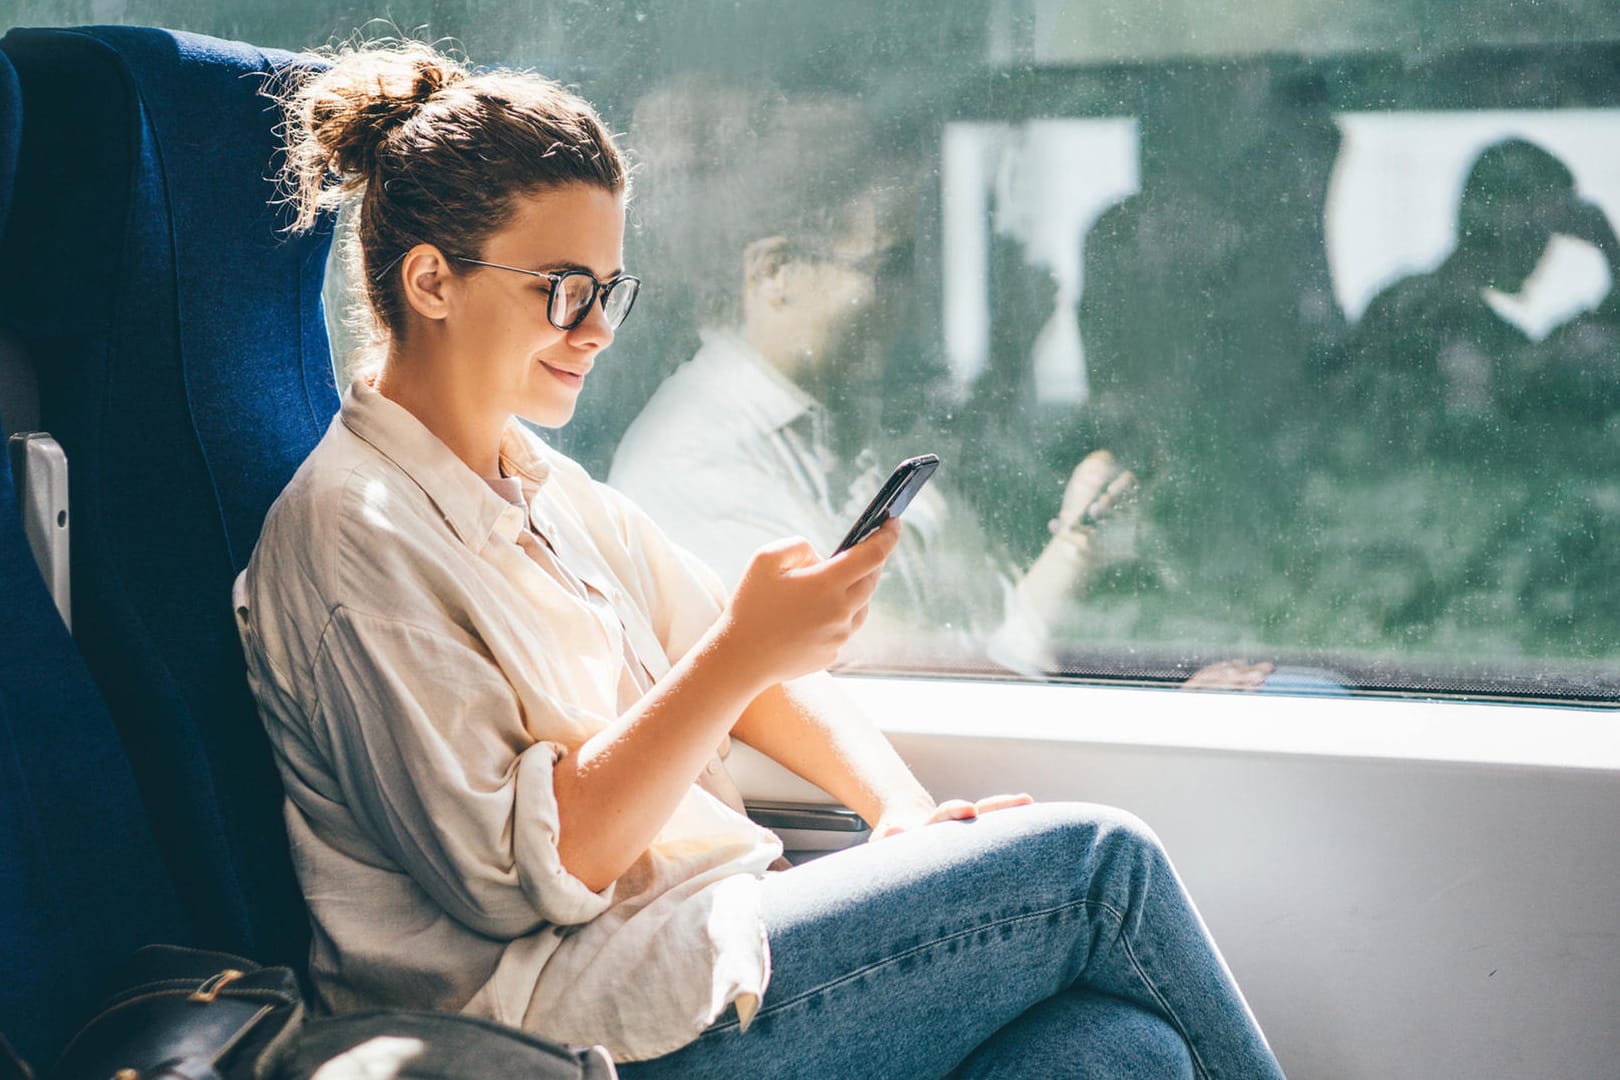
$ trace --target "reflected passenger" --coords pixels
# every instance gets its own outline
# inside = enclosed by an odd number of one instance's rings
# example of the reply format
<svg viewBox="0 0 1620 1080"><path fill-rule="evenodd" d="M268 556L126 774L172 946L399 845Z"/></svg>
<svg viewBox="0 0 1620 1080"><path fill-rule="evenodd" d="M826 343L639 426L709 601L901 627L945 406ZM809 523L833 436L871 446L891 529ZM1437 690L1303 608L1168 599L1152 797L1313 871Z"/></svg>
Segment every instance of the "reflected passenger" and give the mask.
<svg viewBox="0 0 1620 1080"><path fill-rule="evenodd" d="M741 325L705 330L700 351L665 381L620 442L608 481L642 504L675 538L736 582L756 547L782 535L802 535L819 551L830 552L894 464L866 450L852 460L836 451L830 400L848 400L839 383L877 384L874 373L861 370L880 331L874 308L883 287L878 269L888 240L881 193L874 190L852 201L820 238L777 236L750 243L744 256ZM906 513L906 537L874 606L875 617L893 633L868 635L884 656L939 662L934 640L950 650L986 648L992 660L1015 670L1037 674L1054 668L1052 631L1099 569L1096 527L1113 513L1135 479L1100 450L1072 471L1047 542L1026 572L1018 574L969 508L940 479L926 488Z"/></svg>

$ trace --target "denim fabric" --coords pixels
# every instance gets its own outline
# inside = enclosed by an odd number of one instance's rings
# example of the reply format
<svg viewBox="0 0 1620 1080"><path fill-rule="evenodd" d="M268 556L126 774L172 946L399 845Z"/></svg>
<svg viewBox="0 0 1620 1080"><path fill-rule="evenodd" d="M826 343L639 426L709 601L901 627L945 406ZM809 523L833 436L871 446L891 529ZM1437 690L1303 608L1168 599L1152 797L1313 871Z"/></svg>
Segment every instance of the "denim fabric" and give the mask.
<svg viewBox="0 0 1620 1080"><path fill-rule="evenodd" d="M766 878L764 908L774 970L762 1007L745 1033L730 1012L687 1047L657 1060L620 1066L626 1080L672 1077L888 1077L905 1080L950 1076L1132 1080L1183 1076L1209 1080L1278 1080L1282 1072L1156 837L1141 822L1119 810L1083 804L1046 804L994 812L975 821L938 824L832 855Z"/></svg>

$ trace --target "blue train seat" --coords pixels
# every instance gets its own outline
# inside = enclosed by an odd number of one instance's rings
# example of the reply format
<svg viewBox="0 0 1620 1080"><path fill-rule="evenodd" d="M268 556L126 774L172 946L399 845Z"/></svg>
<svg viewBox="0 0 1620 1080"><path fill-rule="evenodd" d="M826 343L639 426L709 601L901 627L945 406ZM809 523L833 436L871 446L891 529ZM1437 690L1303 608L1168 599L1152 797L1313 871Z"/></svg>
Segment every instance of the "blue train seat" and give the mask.
<svg viewBox="0 0 1620 1080"><path fill-rule="evenodd" d="M23 531L6 454L0 454L0 596L5 598L0 623L0 956L7 958L6 978L0 981L0 1028L26 1060L41 1064L49 1062L94 1005L110 975L140 945L156 941L185 942L191 935L149 827L124 748L106 707L41 580Z"/></svg>
<svg viewBox="0 0 1620 1080"><path fill-rule="evenodd" d="M270 503L321 435L337 406L320 298L330 228L287 239L274 198L277 111L260 92L267 77L286 76L298 57L195 35L134 26L13 30L0 43L17 74L25 106L13 214L3 241L4 317L38 367L41 422L65 447L71 471L73 618L77 644L121 734L158 845L174 880L197 944L304 967L309 925L287 852L280 782L246 682L229 601L230 584L249 556Z"/></svg>
<svg viewBox="0 0 1620 1080"><path fill-rule="evenodd" d="M7 453L0 452L0 747L0 955L6 958L6 977L0 980L0 1029L28 1061L48 1063L95 1002L108 975L137 946L153 940L184 941L187 935L176 897L150 831L117 730L41 578L25 535ZM22 118L17 77L0 54L0 225L7 219Z"/></svg>

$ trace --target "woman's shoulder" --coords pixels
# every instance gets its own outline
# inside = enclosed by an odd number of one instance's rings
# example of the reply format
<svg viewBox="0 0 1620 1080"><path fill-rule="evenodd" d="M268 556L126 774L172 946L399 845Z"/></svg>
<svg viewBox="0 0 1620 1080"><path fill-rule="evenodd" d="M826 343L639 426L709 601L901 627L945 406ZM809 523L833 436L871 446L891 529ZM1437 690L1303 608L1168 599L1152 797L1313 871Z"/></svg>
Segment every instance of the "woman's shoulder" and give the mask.
<svg viewBox="0 0 1620 1080"><path fill-rule="evenodd" d="M308 592L325 607L335 607L355 596L365 597L374 583L359 579L388 573L389 551L406 546L423 531L409 527L416 520L427 526L442 525L431 503L399 466L336 422L295 473L269 510L250 566L254 572ZM356 545L366 548L364 558L353 557Z"/></svg>
<svg viewBox="0 0 1620 1080"><path fill-rule="evenodd" d="M352 493L356 486L371 480L387 484L388 479L383 468L389 462L336 421L298 468L269 510L260 540L260 547L273 540L292 538L314 526L330 526L354 510Z"/></svg>

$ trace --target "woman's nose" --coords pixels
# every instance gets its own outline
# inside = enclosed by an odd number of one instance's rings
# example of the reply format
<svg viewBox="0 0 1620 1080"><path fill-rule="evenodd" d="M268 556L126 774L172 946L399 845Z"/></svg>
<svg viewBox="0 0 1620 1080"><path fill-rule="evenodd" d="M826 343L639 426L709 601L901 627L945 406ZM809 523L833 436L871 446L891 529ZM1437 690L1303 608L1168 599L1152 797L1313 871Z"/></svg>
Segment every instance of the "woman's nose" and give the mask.
<svg viewBox="0 0 1620 1080"><path fill-rule="evenodd" d="M602 300L600 296L590 307L585 317L580 323L567 333L567 338L570 344L577 348L604 349L613 341L615 333L607 318Z"/></svg>

